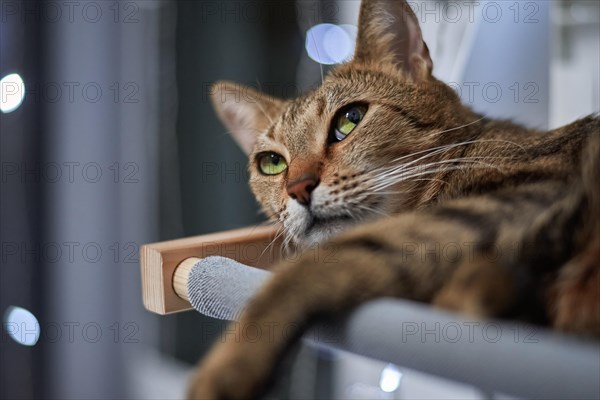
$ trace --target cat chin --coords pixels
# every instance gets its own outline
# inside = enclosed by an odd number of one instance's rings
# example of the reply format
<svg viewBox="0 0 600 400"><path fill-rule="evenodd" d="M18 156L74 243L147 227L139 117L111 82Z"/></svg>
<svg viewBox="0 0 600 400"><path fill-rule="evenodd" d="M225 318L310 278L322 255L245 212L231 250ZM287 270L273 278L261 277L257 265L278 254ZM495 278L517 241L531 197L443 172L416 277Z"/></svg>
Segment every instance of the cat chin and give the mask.
<svg viewBox="0 0 600 400"><path fill-rule="evenodd" d="M303 236L296 239L297 244L304 248L308 248L316 246L325 242L334 236L356 224L351 221L347 220L339 220L341 221L330 222L321 226L318 225L308 228Z"/></svg>
<svg viewBox="0 0 600 400"><path fill-rule="evenodd" d="M300 205L295 201L290 201L287 208L291 217L283 223L292 235L294 243L301 248L308 248L316 246L325 242L334 236L354 226L359 222L357 219L345 214L339 215L322 215L317 212L311 212L305 207ZM361 221L362 221L369 216L362 216Z"/></svg>

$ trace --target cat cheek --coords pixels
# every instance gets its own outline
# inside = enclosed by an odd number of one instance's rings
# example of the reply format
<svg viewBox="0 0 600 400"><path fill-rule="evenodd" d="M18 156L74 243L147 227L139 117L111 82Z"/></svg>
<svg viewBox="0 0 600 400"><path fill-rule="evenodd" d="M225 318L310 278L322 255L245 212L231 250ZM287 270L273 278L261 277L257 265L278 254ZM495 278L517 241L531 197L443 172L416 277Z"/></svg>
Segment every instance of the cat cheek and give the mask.
<svg viewBox="0 0 600 400"><path fill-rule="evenodd" d="M287 212L289 215L288 221L292 224L301 229L308 225L310 218L310 213L306 207L301 205L296 201L290 198L287 202Z"/></svg>

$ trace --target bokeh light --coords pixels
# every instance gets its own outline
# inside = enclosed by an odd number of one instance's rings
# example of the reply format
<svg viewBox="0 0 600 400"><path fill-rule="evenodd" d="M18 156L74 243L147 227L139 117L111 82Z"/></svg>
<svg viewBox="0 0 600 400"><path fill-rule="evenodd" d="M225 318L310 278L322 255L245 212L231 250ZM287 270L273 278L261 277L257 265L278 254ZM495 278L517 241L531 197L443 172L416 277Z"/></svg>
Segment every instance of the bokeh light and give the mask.
<svg viewBox="0 0 600 400"><path fill-rule="evenodd" d="M40 326L36 317L29 311L21 307L11 306L5 312L3 325L6 332L10 337L18 343L27 346L33 346L38 342L40 335Z"/></svg>
<svg viewBox="0 0 600 400"><path fill-rule="evenodd" d="M399 388L402 375L401 371L393 364L388 364L383 370L381 374L380 381L379 385L381 390L387 393L391 393L396 391Z"/></svg>
<svg viewBox="0 0 600 400"><path fill-rule="evenodd" d="M316 25L308 30L306 36L306 50L310 58L321 64L330 65L342 63L351 59L354 53L357 28L352 25L337 25L325 23Z"/></svg>
<svg viewBox="0 0 600 400"><path fill-rule="evenodd" d="M17 109L23 102L25 95L25 85L23 80L19 74L14 73L6 76L0 80L0 111L4 113L9 113Z"/></svg>

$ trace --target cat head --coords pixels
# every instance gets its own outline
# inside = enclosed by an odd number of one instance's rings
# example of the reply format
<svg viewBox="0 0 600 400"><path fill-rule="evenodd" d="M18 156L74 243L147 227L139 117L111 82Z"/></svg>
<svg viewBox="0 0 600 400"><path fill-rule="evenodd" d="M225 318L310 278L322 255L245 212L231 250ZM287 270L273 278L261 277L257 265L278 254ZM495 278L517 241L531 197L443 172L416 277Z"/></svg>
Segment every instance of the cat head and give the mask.
<svg viewBox="0 0 600 400"><path fill-rule="evenodd" d="M265 213L272 219L282 223L289 238L302 245L317 243L356 223L413 208L434 199L441 188L435 165L444 155L426 151L458 140L454 128L468 123L474 116L463 107L454 91L432 76L432 62L415 15L404 1L371 0L362 2L355 55L351 61L333 70L316 90L294 100L277 99L245 86L221 81L213 87L212 100L219 116L249 158L250 185Z"/></svg>

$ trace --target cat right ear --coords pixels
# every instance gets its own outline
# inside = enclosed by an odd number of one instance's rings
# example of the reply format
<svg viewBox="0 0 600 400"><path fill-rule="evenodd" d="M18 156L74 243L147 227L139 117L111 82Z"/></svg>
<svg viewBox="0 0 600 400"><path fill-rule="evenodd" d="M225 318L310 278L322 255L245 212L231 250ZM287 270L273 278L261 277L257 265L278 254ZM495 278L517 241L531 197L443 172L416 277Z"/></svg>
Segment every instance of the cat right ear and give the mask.
<svg viewBox="0 0 600 400"><path fill-rule="evenodd" d="M211 99L214 107L220 119L228 129L240 147L247 154L251 154L259 134L267 130L282 109L283 101L260 92L248 86L226 81L221 81L214 84L211 89Z"/></svg>
<svg viewBox="0 0 600 400"><path fill-rule="evenodd" d="M358 63L371 64L392 63L407 73L415 80L425 80L430 78L433 65L427 46L424 42L418 20L408 3L404 0L362 0L360 11L358 33L355 55L353 61Z"/></svg>

